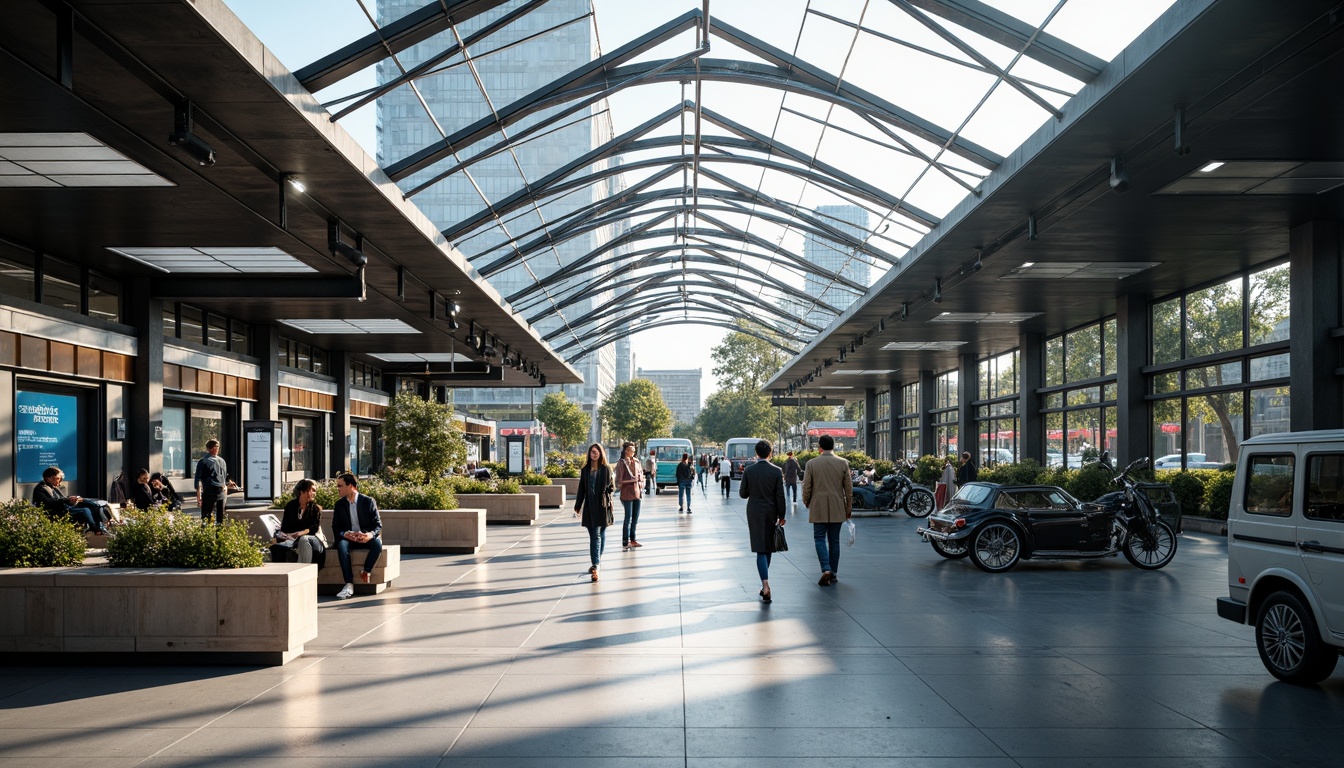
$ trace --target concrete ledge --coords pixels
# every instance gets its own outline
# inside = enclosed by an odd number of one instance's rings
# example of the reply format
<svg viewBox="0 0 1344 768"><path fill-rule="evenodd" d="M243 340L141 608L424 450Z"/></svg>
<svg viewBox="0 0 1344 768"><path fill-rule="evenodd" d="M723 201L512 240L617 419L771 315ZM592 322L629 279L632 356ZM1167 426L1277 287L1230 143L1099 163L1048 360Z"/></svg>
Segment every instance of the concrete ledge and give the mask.
<svg viewBox="0 0 1344 768"><path fill-rule="evenodd" d="M0 569L0 656L8 664L33 662L31 655L97 654L97 663L109 663L108 654L161 654L172 663L284 664L303 653L304 643L317 637L316 568L310 564L284 563L244 569L140 569L99 567ZM192 654L189 662L181 654Z"/></svg>
<svg viewBox="0 0 1344 768"><path fill-rule="evenodd" d="M566 490L567 496L571 498L577 496L580 478L552 478L552 483L562 487Z"/></svg>
<svg viewBox="0 0 1344 768"><path fill-rule="evenodd" d="M554 484L550 485L522 485L523 492L537 494L539 506L543 508L563 508L567 497L566 489L563 485Z"/></svg>
<svg viewBox="0 0 1344 768"><path fill-rule="evenodd" d="M456 494L458 502L466 507L478 507L486 510L487 523L531 525L539 518L539 499L536 493L521 493L517 494Z"/></svg>
<svg viewBox="0 0 1344 768"><path fill-rule="evenodd" d="M484 545L486 534L486 512L482 507L451 510L379 510L383 525L382 537L385 547L393 544L400 545L403 553L429 553L474 554ZM277 514L276 510L258 509L230 510L226 511L230 518L247 521L252 534L265 538L266 532L259 519L263 513ZM331 526L331 512L324 509L322 527L328 541L334 544L335 539Z"/></svg>
<svg viewBox="0 0 1344 768"><path fill-rule="evenodd" d="M1181 527L1183 531L1214 534L1223 536L1227 536L1227 520L1222 520L1202 517L1183 515L1181 519Z"/></svg>
<svg viewBox="0 0 1344 768"><path fill-rule="evenodd" d="M358 579L358 572L362 569L365 553L361 550L351 550L351 562L356 574L354 585L355 594L377 594L385 590L400 574L400 564L401 544L385 544L377 564L371 574L370 584L363 584ZM334 546L326 551L324 565L318 572L318 594L336 594L344 584L337 551Z"/></svg>

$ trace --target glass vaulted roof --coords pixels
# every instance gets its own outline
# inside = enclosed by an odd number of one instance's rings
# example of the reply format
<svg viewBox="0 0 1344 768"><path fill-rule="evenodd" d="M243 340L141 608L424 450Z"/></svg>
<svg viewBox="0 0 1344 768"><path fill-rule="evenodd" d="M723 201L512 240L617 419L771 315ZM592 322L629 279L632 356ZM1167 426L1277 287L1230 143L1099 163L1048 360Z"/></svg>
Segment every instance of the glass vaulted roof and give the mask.
<svg viewBox="0 0 1344 768"><path fill-rule="evenodd" d="M370 34L295 72L339 120L375 113L379 160L389 176L561 354L574 361L628 333L679 323L741 328L795 353L886 272L1035 130L1065 112L1068 100L1168 6L1172 0L715 0L700 2L660 0L352 0L344 9L366 18Z"/></svg>

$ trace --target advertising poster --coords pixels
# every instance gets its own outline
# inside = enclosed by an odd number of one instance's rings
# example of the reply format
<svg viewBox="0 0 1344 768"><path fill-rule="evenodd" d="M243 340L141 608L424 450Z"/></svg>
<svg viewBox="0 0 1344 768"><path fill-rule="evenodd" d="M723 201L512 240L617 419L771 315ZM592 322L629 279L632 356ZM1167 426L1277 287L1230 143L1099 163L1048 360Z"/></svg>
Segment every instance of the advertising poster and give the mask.
<svg viewBox="0 0 1344 768"><path fill-rule="evenodd" d="M55 465L61 468L68 482L79 482L78 455L79 397L38 392L20 391L17 394L15 419L17 479L20 484L41 482L44 468Z"/></svg>
<svg viewBox="0 0 1344 768"><path fill-rule="evenodd" d="M260 498L265 499L271 497L273 490L272 486L275 468L273 464L273 440L274 430L269 427L264 428L249 428L246 433L247 488L246 499Z"/></svg>

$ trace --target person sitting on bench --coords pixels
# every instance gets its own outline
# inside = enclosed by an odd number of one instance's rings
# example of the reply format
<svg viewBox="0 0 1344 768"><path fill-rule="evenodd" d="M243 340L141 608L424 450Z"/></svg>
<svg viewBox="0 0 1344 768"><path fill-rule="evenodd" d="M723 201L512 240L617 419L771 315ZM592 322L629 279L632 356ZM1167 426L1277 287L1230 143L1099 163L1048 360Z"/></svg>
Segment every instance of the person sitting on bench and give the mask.
<svg viewBox="0 0 1344 768"><path fill-rule="evenodd" d="M374 498L358 493L358 479L352 473L344 473L337 477L337 489L341 496L334 506L332 526L345 585L337 595L338 600L353 597L354 581L349 549L366 549L367 553L360 577L363 584L370 584L372 572L382 551L381 530L381 521Z"/></svg>
<svg viewBox="0 0 1344 768"><path fill-rule="evenodd" d="M77 495L68 496L59 488L65 478L62 470L56 466L49 466L43 471L43 481L35 486L31 499L33 504L42 508L52 517L67 517L95 534L104 535L108 533L106 526L111 517L106 501L85 498Z"/></svg>

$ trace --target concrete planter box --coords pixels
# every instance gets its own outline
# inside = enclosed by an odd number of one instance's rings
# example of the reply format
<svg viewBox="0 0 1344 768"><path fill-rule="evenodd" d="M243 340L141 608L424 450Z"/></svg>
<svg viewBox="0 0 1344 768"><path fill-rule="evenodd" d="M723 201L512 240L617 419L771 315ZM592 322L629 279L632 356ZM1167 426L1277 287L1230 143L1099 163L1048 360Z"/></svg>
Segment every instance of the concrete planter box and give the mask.
<svg viewBox="0 0 1344 768"><path fill-rule="evenodd" d="M484 508L486 512L487 523L530 525L539 518L539 502L538 495L534 493L519 493L517 494L457 494L456 498L463 506Z"/></svg>
<svg viewBox="0 0 1344 768"><path fill-rule="evenodd" d="M523 493L536 493L539 498L539 506L543 508L563 508L567 497L566 489L563 485L554 484L550 485L522 485Z"/></svg>
<svg viewBox="0 0 1344 768"><path fill-rule="evenodd" d="M578 491L580 478L552 478L552 483L565 488L568 497L575 497Z"/></svg>
<svg viewBox="0 0 1344 768"><path fill-rule="evenodd" d="M1225 520L1187 515L1182 515L1182 530L1186 532L1193 532L1206 533L1227 536L1227 521Z"/></svg>
<svg viewBox="0 0 1344 768"><path fill-rule="evenodd" d="M404 554L427 553L474 554L484 545L486 536L486 510L482 508L466 508L451 510L379 510L383 526L382 537L385 545L398 544ZM279 515L277 511L261 509L231 510L227 514L232 518L248 521L250 533L264 538L265 530L259 520L261 514L268 513ZM322 527L328 541L334 545L335 538L331 528L331 512L324 510Z"/></svg>
<svg viewBox="0 0 1344 768"><path fill-rule="evenodd" d="M0 569L0 648L7 664L86 655L92 664L120 663L111 654L131 654L160 663L282 665L303 653L305 643L317 637L317 568L309 564L286 563L239 569L139 569L99 567Z"/></svg>
<svg viewBox="0 0 1344 768"><path fill-rule="evenodd" d="M368 595L380 593L390 586L392 581L400 576L400 560L401 546L396 544L385 544L377 564L371 574L370 583L364 584L358 578L364 562L365 552L361 550L351 550L351 564L355 576L354 587L355 594ZM319 569L318 592L324 595L336 595L345 584L336 548L328 548L325 554L324 567Z"/></svg>

